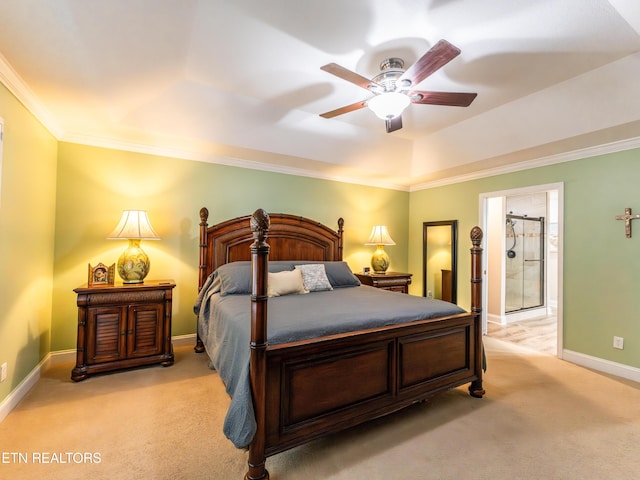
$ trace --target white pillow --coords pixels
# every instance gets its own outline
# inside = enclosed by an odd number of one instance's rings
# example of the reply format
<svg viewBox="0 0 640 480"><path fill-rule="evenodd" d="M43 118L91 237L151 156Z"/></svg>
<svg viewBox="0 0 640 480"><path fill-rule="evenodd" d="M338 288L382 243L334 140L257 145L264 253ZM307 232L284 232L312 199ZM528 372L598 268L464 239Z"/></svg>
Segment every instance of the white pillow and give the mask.
<svg viewBox="0 0 640 480"><path fill-rule="evenodd" d="M294 270L301 270L304 286L309 292L333 290L333 288L327 277L324 264L306 264L302 265L296 265Z"/></svg>
<svg viewBox="0 0 640 480"><path fill-rule="evenodd" d="M298 270L291 270L274 273L268 272L268 297L274 297L291 294L301 294L308 293L304 286L301 272Z"/></svg>

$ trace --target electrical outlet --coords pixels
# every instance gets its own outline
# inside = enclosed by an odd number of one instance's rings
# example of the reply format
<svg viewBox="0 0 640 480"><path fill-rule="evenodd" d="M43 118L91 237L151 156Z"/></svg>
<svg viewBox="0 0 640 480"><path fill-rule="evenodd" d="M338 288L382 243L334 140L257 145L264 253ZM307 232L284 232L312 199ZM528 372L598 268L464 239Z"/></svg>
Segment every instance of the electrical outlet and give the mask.
<svg viewBox="0 0 640 480"><path fill-rule="evenodd" d="M7 363L5 362L1 365L0 370L0 382L2 382L6 380L7 376Z"/></svg>
<svg viewBox="0 0 640 480"><path fill-rule="evenodd" d="M624 347L624 341L623 337L619 337L615 336L613 338L613 347L617 349L621 349L621 351Z"/></svg>
<svg viewBox="0 0 640 480"><path fill-rule="evenodd" d="M433 292L430 290L428 290L427 293L427 298L433 298Z"/></svg>

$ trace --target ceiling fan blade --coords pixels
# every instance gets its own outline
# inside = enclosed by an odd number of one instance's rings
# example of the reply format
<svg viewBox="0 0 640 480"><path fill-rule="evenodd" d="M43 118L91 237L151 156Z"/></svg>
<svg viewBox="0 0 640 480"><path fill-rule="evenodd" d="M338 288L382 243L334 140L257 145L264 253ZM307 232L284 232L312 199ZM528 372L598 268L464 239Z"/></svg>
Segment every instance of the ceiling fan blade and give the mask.
<svg viewBox="0 0 640 480"><path fill-rule="evenodd" d="M331 118L363 108L367 105L366 101L361 101L350 105L344 106L340 108L327 112L320 114L321 117L326 118Z"/></svg>
<svg viewBox="0 0 640 480"><path fill-rule="evenodd" d="M387 119L385 120L386 124L386 129L387 133L390 133L394 131L398 130L402 128L402 119L401 115L398 115L398 116L391 119Z"/></svg>
<svg viewBox="0 0 640 480"><path fill-rule="evenodd" d="M321 67L319 67L323 70L349 82L368 90L371 90L370 87L375 87L382 88L380 85L358 74L335 63L331 63Z"/></svg>
<svg viewBox="0 0 640 480"><path fill-rule="evenodd" d="M436 44L415 63L405 71L398 81L401 85L403 80L409 80L412 85L416 85L445 65L461 53L460 49L443 39Z"/></svg>
<svg viewBox="0 0 640 480"><path fill-rule="evenodd" d="M419 95L421 98L412 101L413 104L425 104L438 105L451 106L466 107L470 105L476 97L478 93L459 93L443 92L421 91L411 91L408 95L412 97Z"/></svg>

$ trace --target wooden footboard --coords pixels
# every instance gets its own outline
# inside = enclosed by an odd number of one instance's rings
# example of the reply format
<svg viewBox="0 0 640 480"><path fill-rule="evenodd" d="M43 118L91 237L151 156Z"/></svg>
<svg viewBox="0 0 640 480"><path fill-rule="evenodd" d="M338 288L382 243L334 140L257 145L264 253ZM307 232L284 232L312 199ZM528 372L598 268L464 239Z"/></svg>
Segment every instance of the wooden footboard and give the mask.
<svg viewBox="0 0 640 480"><path fill-rule="evenodd" d="M423 400L440 391L477 380L475 358L476 315L462 314L449 317L378 329L319 340L269 347L266 353L266 377L265 454L269 456L323 435L365 422Z"/></svg>
<svg viewBox="0 0 640 480"><path fill-rule="evenodd" d="M268 214L258 209L250 219L254 242L251 246L252 268L251 384L257 425L257 431L249 449L249 467L245 479L256 480L270 478L265 466L267 456L304 443L325 434L343 429L392 412L429 397L440 391L471 382L470 394L477 398L485 394L482 385L482 344L480 318L481 306L481 230L476 226L472 231L471 313L368 330L269 347L267 343L267 279L269 248L266 239L270 227Z"/></svg>

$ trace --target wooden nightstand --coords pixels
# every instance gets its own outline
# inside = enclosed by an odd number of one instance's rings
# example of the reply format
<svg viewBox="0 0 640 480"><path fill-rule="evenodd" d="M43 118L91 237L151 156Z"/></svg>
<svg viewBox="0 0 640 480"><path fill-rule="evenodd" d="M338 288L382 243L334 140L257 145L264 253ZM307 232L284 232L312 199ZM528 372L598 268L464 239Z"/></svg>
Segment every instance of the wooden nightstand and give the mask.
<svg viewBox="0 0 640 480"><path fill-rule="evenodd" d="M77 349L76 366L72 371L71 379L75 381L84 380L88 375L126 368L159 363L163 366L173 365L174 359L171 336L172 294L175 283L171 281L150 281L143 284L118 284L114 286L84 286L73 290L77 293L78 317Z"/></svg>
<svg viewBox="0 0 640 480"><path fill-rule="evenodd" d="M412 274L395 272L388 272L384 274L377 274L373 273L367 274L357 273L355 274L362 284L371 286L387 290L405 293L408 294L408 287L411 283Z"/></svg>

